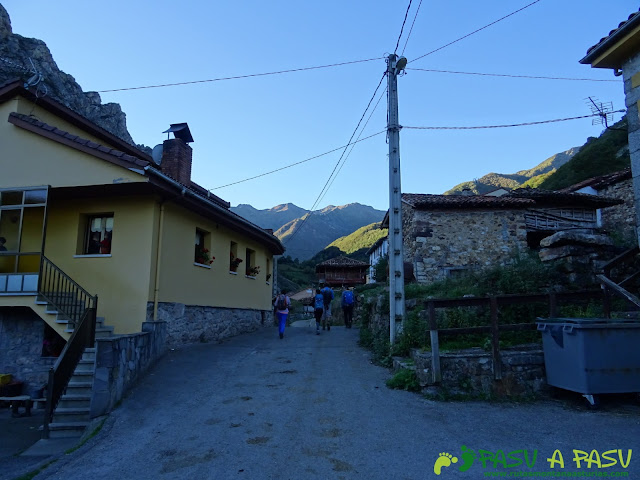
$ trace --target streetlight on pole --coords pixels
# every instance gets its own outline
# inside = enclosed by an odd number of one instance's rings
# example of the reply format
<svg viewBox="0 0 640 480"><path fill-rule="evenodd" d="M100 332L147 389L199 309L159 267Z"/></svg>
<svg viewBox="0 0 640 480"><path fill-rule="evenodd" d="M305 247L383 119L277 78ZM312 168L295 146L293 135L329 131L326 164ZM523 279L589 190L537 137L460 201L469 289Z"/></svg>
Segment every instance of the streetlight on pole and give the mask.
<svg viewBox="0 0 640 480"><path fill-rule="evenodd" d="M400 57L395 54L390 54L387 60L388 96L388 122L387 131L389 147L389 267L390 293L390 342L394 344L396 333L396 322L403 322L405 307L404 282L404 266L402 220L401 187L399 142L399 133L401 128L398 118L398 103L397 80L398 73L404 70L407 63L406 58Z"/></svg>

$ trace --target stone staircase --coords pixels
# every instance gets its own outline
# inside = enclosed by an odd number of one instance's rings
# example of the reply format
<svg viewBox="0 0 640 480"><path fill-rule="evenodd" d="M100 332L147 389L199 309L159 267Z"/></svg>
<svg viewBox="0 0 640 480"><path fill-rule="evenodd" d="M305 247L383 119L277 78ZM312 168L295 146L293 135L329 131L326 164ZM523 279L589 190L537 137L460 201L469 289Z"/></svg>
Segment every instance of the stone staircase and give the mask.
<svg viewBox="0 0 640 480"><path fill-rule="evenodd" d="M70 381L53 414L53 422L49 424L50 438L66 438L81 437L90 419L90 410L91 394L95 371L95 362L96 348L89 348L84 351L82 358L78 364Z"/></svg>

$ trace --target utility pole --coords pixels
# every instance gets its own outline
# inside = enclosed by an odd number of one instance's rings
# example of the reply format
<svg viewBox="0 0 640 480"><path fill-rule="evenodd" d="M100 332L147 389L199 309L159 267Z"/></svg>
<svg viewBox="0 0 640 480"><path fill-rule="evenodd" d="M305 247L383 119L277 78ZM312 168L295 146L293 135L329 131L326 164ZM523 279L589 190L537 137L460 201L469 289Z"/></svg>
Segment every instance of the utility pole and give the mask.
<svg viewBox="0 0 640 480"><path fill-rule="evenodd" d="M390 342L394 344L396 333L396 322L401 322L404 318L405 305L404 284L404 268L402 218L399 137L400 127L398 117L398 105L397 76L405 67L408 61L403 57L399 57L395 54L390 54L387 60L388 96L388 122L387 131L389 147L389 268L390 294Z"/></svg>

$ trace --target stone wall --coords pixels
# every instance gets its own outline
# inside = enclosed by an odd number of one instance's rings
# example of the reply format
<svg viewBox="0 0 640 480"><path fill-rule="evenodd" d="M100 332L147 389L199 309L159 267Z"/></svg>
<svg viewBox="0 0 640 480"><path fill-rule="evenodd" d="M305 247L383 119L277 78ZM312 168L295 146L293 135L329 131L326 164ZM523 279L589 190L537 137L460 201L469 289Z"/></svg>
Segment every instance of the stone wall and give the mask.
<svg viewBox="0 0 640 480"><path fill-rule="evenodd" d="M14 380L24 381L23 393L35 396L37 391L47 383L49 370L58 358L42 357L42 350L44 331L44 322L37 314L27 307L5 307L0 310L0 373L13 375Z"/></svg>
<svg viewBox="0 0 640 480"><path fill-rule="evenodd" d="M91 418L106 414L112 410L127 392L148 368L156 362L167 350L167 324L163 322L143 322L141 333L130 334L114 337L96 338L96 368L92 392L91 411Z"/></svg>
<svg viewBox="0 0 640 480"><path fill-rule="evenodd" d="M157 320L167 322L167 346L173 346L201 342L216 342L237 335L257 330L260 326L270 324L272 319L272 311L268 311L187 305L179 303L160 302L158 306ZM151 321L153 317L153 302L149 302L147 308L147 320Z"/></svg>
<svg viewBox="0 0 640 480"><path fill-rule="evenodd" d="M494 380L492 354L479 348L450 352L440 352L440 364L442 380L438 387L453 395L471 395L512 396L533 395L542 393L547 387L544 364L544 357L542 349L538 346L522 347L501 350L502 370L502 380ZM431 352L423 352L414 349L411 356L414 362L417 376L422 386L432 385L432 357Z"/></svg>
<svg viewBox="0 0 640 480"><path fill-rule="evenodd" d="M629 246L635 245L636 239L635 235L636 227L636 219L632 179L627 179L599 191L598 194L607 197L618 198L624 201L624 204L602 209L601 211L602 221L602 227L608 232L620 237L615 239Z"/></svg>
<svg viewBox="0 0 640 480"><path fill-rule="evenodd" d="M441 280L461 270L500 265L507 263L514 252L527 251L526 231L523 211L481 211L477 210L467 211L452 210L432 211L421 211L405 207L403 215L404 249L405 260L413 262L415 277L420 284Z"/></svg>

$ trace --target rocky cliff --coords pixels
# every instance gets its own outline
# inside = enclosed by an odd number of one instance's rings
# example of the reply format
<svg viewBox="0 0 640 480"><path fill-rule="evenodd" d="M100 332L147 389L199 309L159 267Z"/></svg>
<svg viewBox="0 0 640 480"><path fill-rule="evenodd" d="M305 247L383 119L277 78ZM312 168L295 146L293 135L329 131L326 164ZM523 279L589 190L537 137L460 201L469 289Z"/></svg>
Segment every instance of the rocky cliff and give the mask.
<svg viewBox="0 0 640 480"><path fill-rule="evenodd" d="M126 116L119 104L115 103L102 104L100 95L96 92L84 92L79 84L75 81L74 77L60 70L47 46L42 40L29 38L13 33L9 16L4 7L0 4L0 86L8 81L19 79L32 85L31 89L37 89L38 94L51 97L118 137L135 146L135 144L126 127ZM138 144L138 147L150 152L147 147Z"/></svg>

